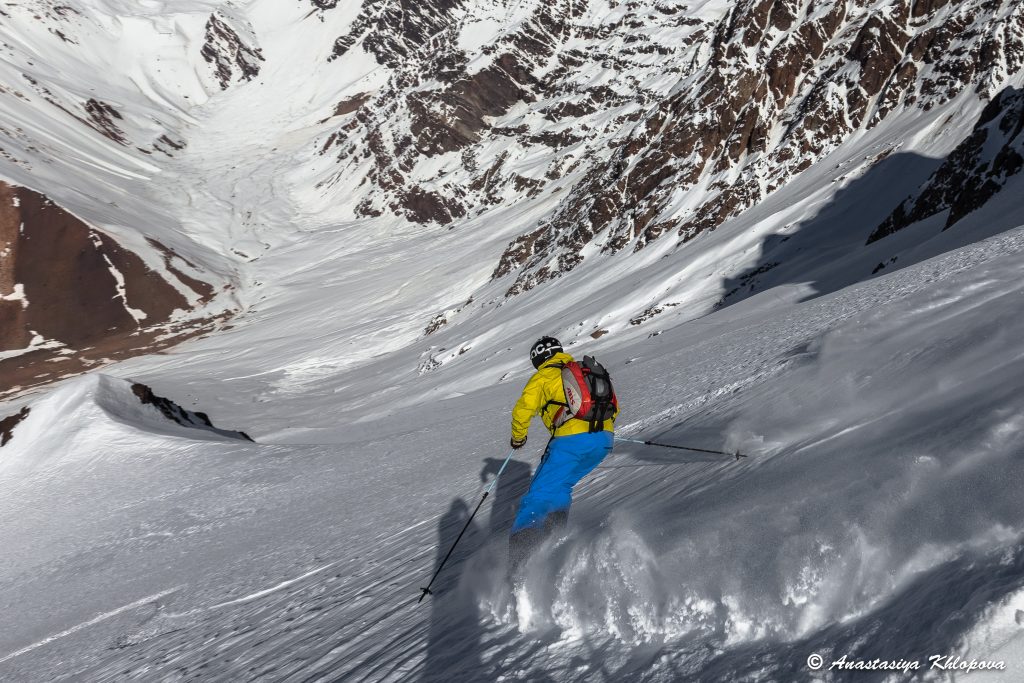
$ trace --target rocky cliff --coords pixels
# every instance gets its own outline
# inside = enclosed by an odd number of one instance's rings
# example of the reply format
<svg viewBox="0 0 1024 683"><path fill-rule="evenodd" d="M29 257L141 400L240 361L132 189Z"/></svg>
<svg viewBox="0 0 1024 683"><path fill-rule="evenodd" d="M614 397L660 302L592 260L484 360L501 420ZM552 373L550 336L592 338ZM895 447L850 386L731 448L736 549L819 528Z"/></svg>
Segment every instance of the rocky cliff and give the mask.
<svg viewBox="0 0 1024 683"><path fill-rule="evenodd" d="M869 237L869 244L922 220L943 212L948 212L942 230L951 228L968 214L982 206L1003 189L1009 179L1024 170L1024 95L1020 89L1007 88L989 102L970 135L953 151L916 194L899 205Z"/></svg>
<svg viewBox="0 0 1024 683"><path fill-rule="evenodd" d="M338 38L332 59L360 46L393 73L382 89L361 95L358 106L342 103L338 123L319 151L336 156L340 174L363 169L374 190L356 209L361 217L393 212L413 221L447 223L494 207L554 195L558 205L508 246L493 276L515 275L508 293L521 292L576 267L591 243L602 251L637 250L668 234L685 243L716 227L763 199L855 136L903 113L927 112L964 96L986 101L996 96L1024 65L1024 8L1012 1L745 0L691 5L653 1L530 3L517 12L496 3L487 10L509 21L480 41L473 40L474 11L461 2L427 2L403 13L397 3L367 1L349 32ZM440 156L440 172L424 178L425 159ZM315 3L322 12L334 11L334 4Z"/></svg>
<svg viewBox="0 0 1024 683"><path fill-rule="evenodd" d="M151 268L139 256L34 191L0 182L0 387L0 396L14 389L28 387L89 366L136 353L153 351L209 328L210 321L191 319L190 313L213 298L214 288L209 284L184 272L194 269L157 242L150 245L164 253L163 268Z"/></svg>
<svg viewBox="0 0 1024 683"><path fill-rule="evenodd" d="M51 290L89 283L64 297L90 320L58 329L57 295L43 296L40 282L7 266L2 281L3 342L7 350L51 343L74 349L105 339L137 338L141 328L174 322L171 312L191 310L193 320L211 317L199 299L230 284L249 304L266 300L265 286L293 268L264 270L260 260L324 230L369 237L431 233L443 255L446 236L476 230L488 254L469 284L431 301L417 330L435 332L450 321L604 259L634 259L637 269L652 259L701 251L710 233L745 220L801 179L813 185L792 201L808 202L803 214L766 228L750 217L749 241L714 247L720 293L693 295L706 306L726 305L773 283L807 281L809 240L788 238L812 211L849 182L871 175L864 187L885 186L884 164L909 154L946 159L908 182L916 193L873 210L843 249L852 250L944 210L950 226L991 199L1020 169L1020 90L1024 85L1024 6L1013 0L628 0L424 0L246 2L132 3L119 0L36 0L0 8L0 179L43 192L85 222L59 238L59 259L23 243L10 231L37 199L3 207L7 245L21 272L49 273ZM681 301L674 292L653 294L623 320L638 325ZM311 249L307 261L345 248L340 240ZM131 252L157 276L132 276ZM128 280L121 295L107 260ZM781 231L756 254L756 243L771 230ZM835 229L836 220L819 220L813 230Z"/></svg>

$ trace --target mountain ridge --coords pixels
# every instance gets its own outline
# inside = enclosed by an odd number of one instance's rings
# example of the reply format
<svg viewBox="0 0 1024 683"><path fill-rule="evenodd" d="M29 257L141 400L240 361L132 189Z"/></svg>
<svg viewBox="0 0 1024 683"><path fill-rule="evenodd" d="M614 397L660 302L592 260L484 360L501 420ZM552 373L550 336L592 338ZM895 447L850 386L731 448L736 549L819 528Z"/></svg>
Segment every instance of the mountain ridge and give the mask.
<svg viewBox="0 0 1024 683"><path fill-rule="evenodd" d="M152 269L169 256L186 260L228 297L212 306L243 321L274 293L266 289L274 254L313 232L344 226L354 235L435 234L445 249L461 244L460 229L479 231L482 251L469 287L429 300L419 332L444 311L446 322L476 316L499 302L560 278L590 260L587 272L640 270L655 257L678 260L681 273L720 246L690 244L728 224L767 233L779 230L752 211L806 178L819 191L867 172L897 152L945 156L961 142L987 104L1007 87L1024 87L1024 9L1006 0L918 1L709 0L681 7L658 0L550 4L448 1L420 3L406 11L385 0L350 5L310 1L286 9L256 0L228 5L210 0L141 9L113 0L64 4L39 0L37 9L9 8L7 22L57 49L54 65L74 57L102 61L97 48L147 43L133 77L113 71L109 83L72 82L48 64L34 62L9 42L5 76L28 86L0 92L0 105L27 125L0 130L9 180L45 193L99 230L128 243ZM719 293L677 285L624 316L639 321L688 301L731 303L732 277L788 267L784 259L757 261L755 244L729 238ZM852 243L835 261L862 259ZM248 161L250 148L260 150L259 166ZM277 94L294 87L295 103Z"/></svg>

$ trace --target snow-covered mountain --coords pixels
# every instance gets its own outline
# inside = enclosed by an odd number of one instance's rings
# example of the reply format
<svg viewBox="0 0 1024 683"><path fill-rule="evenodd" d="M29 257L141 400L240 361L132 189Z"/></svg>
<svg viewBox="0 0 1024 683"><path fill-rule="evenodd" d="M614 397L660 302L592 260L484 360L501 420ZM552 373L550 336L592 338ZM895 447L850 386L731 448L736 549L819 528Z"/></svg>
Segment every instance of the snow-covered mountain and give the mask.
<svg viewBox="0 0 1024 683"><path fill-rule="evenodd" d="M972 126L1003 98L1010 109L1024 59L1024 16L1014 2L762 2L657 3L420 3L411 8L386 2L273 5L266 3L23 3L4 10L5 43L2 145L9 180L44 195L140 257L149 273L176 284L187 301L175 305L179 334L201 332L258 299L267 277L258 263L268 251L320 228L353 224L372 233L434 232L441 251L459 247L448 231L459 228L505 245L483 250L461 300L477 300L484 270L512 296L572 270L589 257L595 269L606 269L609 256L657 244L657 255L715 251L713 246L687 244L730 221L751 224L753 240L728 246L730 262L714 269L727 282L719 306L771 281L806 278L808 268L864 256L860 244L908 223L888 196L883 209L895 213L873 231L863 224L843 247L811 264L793 252L756 260L778 234L835 241L834 225L807 226L806 211L782 221L751 220L746 210L792 183L806 183L797 203L809 206L839 185L874 177L909 195L932 171L925 158L941 158L969 139ZM32 356L5 363L20 375L4 388L24 386L31 367L62 357L89 364L116 354L90 354L67 339L12 318L3 353L34 349ZM647 300L628 319L639 322L703 289L690 282ZM3 296L31 302L51 295L6 276ZM432 330L465 308L449 295L423 326ZM947 207L932 191L909 216L910 224ZM899 258L901 249L892 249L851 277L852 282ZM1000 187L1020 171L1012 154L1001 158ZM150 323L129 343L107 343L149 350ZM3 269L39 257L12 257ZM643 268L648 259L634 259L628 269Z"/></svg>
<svg viewBox="0 0 1024 683"><path fill-rule="evenodd" d="M0 398L0 608L0 680L809 680L808 656L898 659L950 654L1006 662L993 681L1024 671L1019 441L1019 270L1024 242L1024 6L1011 0L585 0L533 1L29 0L0 6ZM619 433L749 454L742 462L676 455L624 443L578 492L568 538L554 539L530 565L526 591L508 597L499 578L510 513L542 446L536 433L469 530L431 605L410 605L506 453L508 412L529 372L525 349L542 333L607 361L624 406Z"/></svg>

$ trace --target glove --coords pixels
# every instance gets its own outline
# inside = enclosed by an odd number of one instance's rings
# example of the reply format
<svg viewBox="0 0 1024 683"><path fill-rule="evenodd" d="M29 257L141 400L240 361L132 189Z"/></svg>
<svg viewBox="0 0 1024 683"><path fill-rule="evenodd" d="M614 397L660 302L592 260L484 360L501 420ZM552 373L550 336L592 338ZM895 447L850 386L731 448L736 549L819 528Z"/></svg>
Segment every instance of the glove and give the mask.
<svg viewBox="0 0 1024 683"><path fill-rule="evenodd" d="M522 448L525 444L528 438L524 437L520 440L512 437L510 444L513 450Z"/></svg>

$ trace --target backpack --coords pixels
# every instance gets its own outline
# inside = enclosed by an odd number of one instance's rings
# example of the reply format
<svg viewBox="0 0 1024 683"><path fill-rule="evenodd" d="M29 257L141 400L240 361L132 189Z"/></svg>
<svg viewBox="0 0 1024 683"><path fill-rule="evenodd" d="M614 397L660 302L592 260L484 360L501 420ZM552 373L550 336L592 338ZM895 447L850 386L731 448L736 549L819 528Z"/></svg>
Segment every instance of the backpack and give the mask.
<svg viewBox="0 0 1024 683"><path fill-rule="evenodd" d="M609 374L605 368L591 356L584 356L582 363L576 361L560 364L566 403L552 402L561 407L557 410L552 421L553 429L563 425L571 419L579 419L589 422L589 432L597 432L602 430L604 421L612 417L617 409L618 405Z"/></svg>

